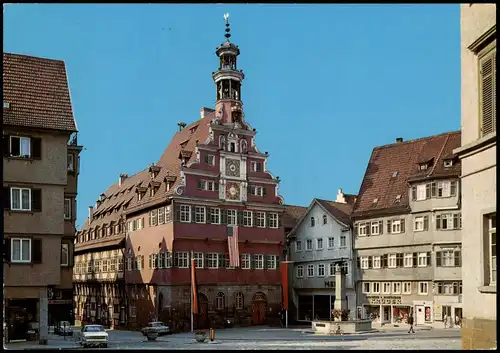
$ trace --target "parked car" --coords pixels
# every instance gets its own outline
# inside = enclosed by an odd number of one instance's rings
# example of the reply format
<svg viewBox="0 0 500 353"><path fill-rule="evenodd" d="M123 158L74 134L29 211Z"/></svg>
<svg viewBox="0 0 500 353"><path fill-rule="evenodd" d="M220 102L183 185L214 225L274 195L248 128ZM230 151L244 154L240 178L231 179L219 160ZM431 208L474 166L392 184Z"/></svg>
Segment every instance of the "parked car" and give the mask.
<svg viewBox="0 0 500 353"><path fill-rule="evenodd" d="M148 332L154 332L158 333L159 336L169 334L170 330L168 326L162 322L150 322L146 327L142 328L141 332L142 332L144 336L146 336Z"/></svg>
<svg viewBox="0 0 500 353"><path fill-rule="evenodd" d="M81 330L78 339L79 343L85 348L90 346L106 348L108 343L108 335L102 325L84 325Z"/></svg>
<svg viewBox="0 0 500 353"><path fill-rule="evenodd" d="M55 333L60 335L64 335L68 336L73 335L73 329L70 322L66 321L62 321L58 323L55 328Z"/></svg>

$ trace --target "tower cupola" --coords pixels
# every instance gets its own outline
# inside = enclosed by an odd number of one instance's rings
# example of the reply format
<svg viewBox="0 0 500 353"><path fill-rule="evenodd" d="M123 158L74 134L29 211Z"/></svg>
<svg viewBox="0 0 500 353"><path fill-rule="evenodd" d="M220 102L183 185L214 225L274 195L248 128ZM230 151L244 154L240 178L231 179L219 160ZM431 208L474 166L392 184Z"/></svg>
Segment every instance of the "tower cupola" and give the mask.
<svg viewBox="0 0 500 353"><path fill-rule="evenodd" d="M230 25L228 20L229 16L227 13L223 15L226 22L225 35L226 40L216 50L216 54L219 58L219 68L212 76L217 88L216 99L217 103L223 101L227 101L240 104L236 104L241 106L241 85L244 78L244 75L242 71L237 69L237 58L240 53L239 47L230 41L231 33Z"/></svg>

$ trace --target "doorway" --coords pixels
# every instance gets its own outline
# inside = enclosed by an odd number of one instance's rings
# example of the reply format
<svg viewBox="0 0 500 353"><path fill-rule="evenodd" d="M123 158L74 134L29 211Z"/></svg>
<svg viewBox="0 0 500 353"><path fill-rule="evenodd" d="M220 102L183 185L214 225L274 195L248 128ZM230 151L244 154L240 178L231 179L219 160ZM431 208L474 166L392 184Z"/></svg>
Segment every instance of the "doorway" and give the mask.
<svg viewBox="0 0 500 353"><path fill-rule="evenodd" d="M199 329L208 328L209 324L208 315L208 301L207 297L203 294L202 293L198 293L199 315L198 313L197 328Z"/></svg>
<svg viewBox="0 0 500 353"><path fill-rule="evenodd" d="M260 292L259 292L254 295L254 296L252 300L252 324L255 325L262 325L264 324L266 319L267 305L267 298L264 293Z"/></svg>
<svg viewBox="0 0 500 353"><path fill-rule="evenodd" d="M387 323L391 322L391 311L389 306L383 306L383 323Z"/></svg>
<svg viewBox="0 0 500 353"><path fill-rule="evenodd" d="M418 305L417 307L416 305L416 310L415 325L423 325L425 322L425 313L424 306L420 305Z"/></svg>

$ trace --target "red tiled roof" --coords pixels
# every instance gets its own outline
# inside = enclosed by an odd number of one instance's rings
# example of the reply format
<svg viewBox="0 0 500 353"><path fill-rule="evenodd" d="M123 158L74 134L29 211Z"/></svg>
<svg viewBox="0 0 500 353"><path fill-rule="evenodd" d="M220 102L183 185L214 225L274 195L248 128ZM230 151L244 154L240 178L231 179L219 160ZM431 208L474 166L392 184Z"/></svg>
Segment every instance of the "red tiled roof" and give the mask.
<svg viewBox="0 0 500 353"><path fill-rule="evenodd" d="M360 216L382 211L407 210L409 206L408 193L408 181L444 177L458 177L460 173L460 164L457 159L451 168L444 168L444 159L450 156L453 150L461 145L461 138L460 131L456 131L418 139L376 147L373 149L357 199L352 216ZM433 164L424 171L420 171L418 163L433 159ZM397 195L401 195L400 202L395 202ZM376 205L372 202L377 199Z"/></svg>
<svg viewBox="0 0 500 353"><path fill-rule="evenodd" d="M307 211L308 207L289 205L285 205L285 209L282 220L282 224L284 228L294 228L299 221Z"/></svg>
<svg viewBox="0 0 500 353"><path fill-rule="evenodd" d="M353 209L354 204L345 203L341 203L333 201L324 200L320 199L315 200L322 205L332 216L341 222L345 224L350 224L350 215Z"/></svg>
<svg viewBox="0 0 500 353"><path fill-rule="evenodd" d="M65 64L63 61L28 56L16 54L3 53L3 103L9 103L10 107L3 110L3 125L32 127L36 128L61 130L73 132L77 131L72 109Z"/></svg>

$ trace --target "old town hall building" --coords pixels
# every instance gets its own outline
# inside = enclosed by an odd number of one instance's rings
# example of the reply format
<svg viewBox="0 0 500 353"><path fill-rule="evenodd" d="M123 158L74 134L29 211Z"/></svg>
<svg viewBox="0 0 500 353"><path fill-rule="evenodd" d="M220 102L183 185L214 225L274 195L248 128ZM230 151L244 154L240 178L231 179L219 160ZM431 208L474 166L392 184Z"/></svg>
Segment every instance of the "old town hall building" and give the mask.
<svg viewBox="0 0 500 353"><path fill-rule="evenodd" d="M134 175L120 175L119 180L100 195L95 207L90 207L88 218L77 236L75 251L75 299L77 320L85 322L99 322L105 325L138 328L157 317L166 322L176 331L189 329L190 317L191 279L190 270L191 258L195 262L200 313L195 316L195 326L203 328L219 324L228 316L234 317L236 325L264 324L271 314L274 318L282 301L279 262L283 255L284 230L280 223L284 210L283 199L278 193L279 179L270 173L267 166L268 153L259 152L255 142L256 131L245 119L241 94L244 75L237 65L240 49L230 41L229 23L226 23L226 41L217 48L216 53L219 59L219 68L212 76L216 86L216 109L202 108L200 119L188 125L179 122L179 129L158 161Z"/></svg>

